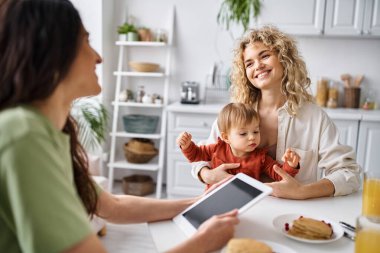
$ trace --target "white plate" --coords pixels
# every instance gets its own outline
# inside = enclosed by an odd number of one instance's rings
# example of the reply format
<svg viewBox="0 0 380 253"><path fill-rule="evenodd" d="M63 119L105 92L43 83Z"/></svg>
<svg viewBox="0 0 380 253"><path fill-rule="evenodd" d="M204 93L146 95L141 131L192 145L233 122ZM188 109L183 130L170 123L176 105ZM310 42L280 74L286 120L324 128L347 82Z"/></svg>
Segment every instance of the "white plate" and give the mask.
<svg viewBox="0 0 380 253"><path fill-rule="evenodd" d="M273 220L273 226L280 232L286 236L292 239L303 242L310 243L318 244L319 243L329 243L335 241L339 239L343 236L344 231L343 230L339 224L327 218L323 217L316 217L305 214L285 214L277 217ZM312 240L289 235L285 229L285 223L288 223L290 228L292 225L294 220L298 219L301 215L305 217L312 218L318 220L322 220L326 222L331 224L333 230L333 234L330 240Z"/></svg>
<svg viewBox="0 0 380 253"><path fill-rule="evenodd" d="M271 247L273 252L280 253L297 253L297 252L290 248L284 245L270 241L262 240L257 240L264 243ZM224 247L221 252L222 253L226 253L226 247Z"/></svg>

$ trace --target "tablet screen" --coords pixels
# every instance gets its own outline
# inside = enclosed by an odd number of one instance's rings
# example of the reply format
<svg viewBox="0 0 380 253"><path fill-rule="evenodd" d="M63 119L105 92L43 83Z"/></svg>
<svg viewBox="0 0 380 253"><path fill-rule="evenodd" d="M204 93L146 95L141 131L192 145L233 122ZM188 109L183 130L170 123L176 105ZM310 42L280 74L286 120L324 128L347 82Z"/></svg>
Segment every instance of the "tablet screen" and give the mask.
<svg viewBox="0 0 380 253"><path fill-rule="evenodd" d="M201 224L212 216L217 214L221 214L232 210L233 209L239 209L253 199L262 193L262 191L235 177L231 182L211 196L207 200L200 203L196 206L182 214L194 227L198 229Z"/></svg>

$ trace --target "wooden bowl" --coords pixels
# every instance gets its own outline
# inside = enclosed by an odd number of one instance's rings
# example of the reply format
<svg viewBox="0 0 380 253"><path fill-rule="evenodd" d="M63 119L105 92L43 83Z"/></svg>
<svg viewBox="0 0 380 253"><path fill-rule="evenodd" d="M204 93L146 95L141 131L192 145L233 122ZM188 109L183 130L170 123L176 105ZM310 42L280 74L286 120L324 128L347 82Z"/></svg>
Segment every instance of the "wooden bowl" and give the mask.
<svg viewBox="0 0 380 253"><path fill-rule="evenodd" d="M137 62L131 61L128 63L130 67L133 71L142 72L154 72L158 71L159 67L159 64L143 62Z"/></svg>

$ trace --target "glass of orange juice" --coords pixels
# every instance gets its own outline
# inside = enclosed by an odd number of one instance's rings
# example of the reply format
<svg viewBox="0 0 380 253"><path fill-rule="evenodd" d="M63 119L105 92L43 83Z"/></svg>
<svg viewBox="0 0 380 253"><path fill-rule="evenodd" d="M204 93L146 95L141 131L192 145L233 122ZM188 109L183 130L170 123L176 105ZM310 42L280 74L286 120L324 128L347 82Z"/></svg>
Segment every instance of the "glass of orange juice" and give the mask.
<svg viewBox="0 0 380 253"><path fill-rule="evenodd" d="M380 169L377 170L373 169L368 169L364 174L363 198L362 203L362 215L372 217L380 217Z"/></svg>
<svg viewBox="0 0 380 253"><path fill-rule="evenodd" d="M361 216L357 218L356 228L355 247L355 253L378 253L380 248L380 218Z"/></svg>

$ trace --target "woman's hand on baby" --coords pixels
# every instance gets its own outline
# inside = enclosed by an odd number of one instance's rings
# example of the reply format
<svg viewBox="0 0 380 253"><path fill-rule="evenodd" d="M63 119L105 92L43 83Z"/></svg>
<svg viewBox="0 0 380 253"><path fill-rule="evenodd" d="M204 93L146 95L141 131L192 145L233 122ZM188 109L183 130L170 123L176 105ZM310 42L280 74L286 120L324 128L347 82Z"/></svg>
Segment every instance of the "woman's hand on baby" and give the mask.
<svg viewBox="0 0 380 253"><path fill-rule="evenodd" d="M203 167L200 172L200 175L203 181L208 184L213 184L217 183L226 178L232 175L228 173L228 170L238 168L240 165L240 163L224 163L226 164L222 164L217 167L213 169L211 169L207 167Z"/></svg>
<svg viewBox="0 0 380 253"><path fill-rule="evenodd" d="M294 151L289 148L288 148L282 158L282 161L288 163L288 165L294 168L298 167L299 162L300 160L300 156Z"/></svg>
<svg viewBox="0 0 380 253"><path fill-rule="evenodd" d="M176 141L177 142L177 146L178 144L182 149L186 150L190 145L191 144L192 136L191 134L186 132L182 132L178 137Z"/></svg>

